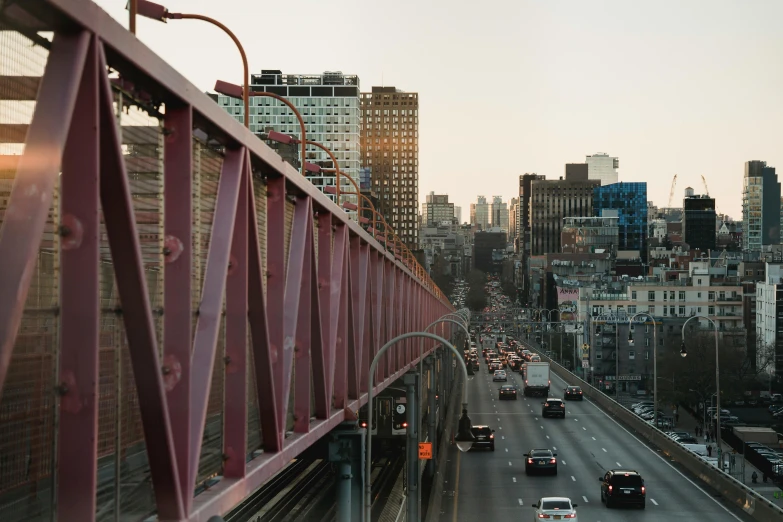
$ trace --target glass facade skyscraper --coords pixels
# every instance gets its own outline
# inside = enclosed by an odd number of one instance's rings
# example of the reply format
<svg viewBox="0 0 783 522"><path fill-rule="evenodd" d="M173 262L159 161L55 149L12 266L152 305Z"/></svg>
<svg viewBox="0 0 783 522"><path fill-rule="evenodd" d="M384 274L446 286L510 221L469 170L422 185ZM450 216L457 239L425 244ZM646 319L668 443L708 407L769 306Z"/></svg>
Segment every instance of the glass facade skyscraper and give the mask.
<svg viewBox="0 0 783 522"><path fill-rule="evenodd" d="M647 255L647 187L646 182L620 182L612 184L595 187L593 191L593 208L594 216L601 217L604 210L612 210L617 211L618 219L619 242L617 250L638 250L642 259L646 261Z"/></svg>

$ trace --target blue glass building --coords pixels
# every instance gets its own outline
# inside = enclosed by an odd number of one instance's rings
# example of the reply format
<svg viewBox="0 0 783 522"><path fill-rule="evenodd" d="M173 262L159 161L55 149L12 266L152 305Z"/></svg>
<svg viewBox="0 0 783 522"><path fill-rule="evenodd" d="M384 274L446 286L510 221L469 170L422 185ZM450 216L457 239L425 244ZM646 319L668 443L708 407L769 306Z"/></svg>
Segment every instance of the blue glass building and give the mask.
<svg viewBox="0 0 783 522"><path fill-rule="evenodd" d="M642 259L646 261L647 255L647 187L646 182L621 182L593 188L593 209L595 217L600 217L603 210L614 210L618 212L619 240L618 250L639 250Z"/></svg>

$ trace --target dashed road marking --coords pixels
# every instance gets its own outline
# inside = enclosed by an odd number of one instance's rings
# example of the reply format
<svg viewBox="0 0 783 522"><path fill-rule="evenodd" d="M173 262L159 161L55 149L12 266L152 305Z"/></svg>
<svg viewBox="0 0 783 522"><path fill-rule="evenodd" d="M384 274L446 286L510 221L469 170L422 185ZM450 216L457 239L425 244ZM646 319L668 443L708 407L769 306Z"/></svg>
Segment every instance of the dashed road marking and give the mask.
<svg viewBox="0 0 783 522"><path fill-rule="evenodd" d="M578 419L577 418L573 418L575 419L573 420L578 422Z"/></svg>
<svg viewBox="0 0 783 522"><path fill-rule="evenodd" d="M582 496L583 499L585 503L589 503L589 502L586 496Z"/></svg>
<svg viewBox="0 0 783 522"><path fill-rule="evenodd" d="M593 441L596 441L596 438L595 437L591 437Z"/></svg>
<svg viewBox="0 0 783 522"><path fill-rule="evenodd" d="M508 448L505 448L505 451L508 452Z"/></svg>
<svg viewBox="0 0 783 522"><path fill-rule="evenodd" d="M503 436L501 436L501 439L503 440L506 438Z"/></svg>
<svg viewBox="0 0 783 522"><path fill-rule="evenodd" d="M622 465L618 462L616 462L616 463L618 467L622 467Z"/></svg>
<svg viewBox="0 0 783 522"><path fill-rule="evenodd" d="M510 460L508 463L509 466L512 466L512 464Z"/></svg>
<svg viewBox="0 0 783 522"><path fill-rule="evenodd" d="M651 498L652 499L650 499L653 504L657 506L658 506L658 504L655 500Z"/></svg>
<svg viewBox="0 0 783 522"><path fill-rule="evenodd" d="M576 480L574 476L571 476L572 481L576 482Z"/></svg>
<svg viewBox="0 0 783 522"><path fill-rule="evenodd" d="M517 482L516 477L512 477L513 482L515 483Z"/></svg>
<svg viewBox="0 0 783 522"><path fill-rule="evenodd" d="M500 425L499 428L500 429L502 430L502 428Z"/></svg>
<svg viewBox="0 0 783 522"><path fill-rule="evenodd" d="M561 461L563 465L566 465L566 461L562 460L564 461Z"/></svg>
<svg viewBox="0 0 783 522"><path fill-rule="evenodd" d="M519 501L518 502L521 507L523 504L523 500L521 498L517 500Z"/></svg>
<svg viewBox="0 0 783 522"><path fill-rule="evenodd" d="M586 431L586 427L583 427L583 430Z"/></svg>
<svg viewBox="0 0 783 522"><path fill-rule="evenodd" d="M544 429L544 426L542 425L539 427L542 429Z"/></svg>
<svg viewBox="0 0 783 522"><path fill-rule="evenodd" d="M556 451L557 451L557 449L554 445L553 447L553 450Z"/></svg>
<svg viewBox="0 0 783 522"><path fill-rule="evenodd" d="M550 438L547 434L546 437L547 439L551 439Z"/></svg>
<svg viewBox="0 0 783 522"><path fill-rule="evenodd" d="M608 451L604 448L601 449L605 452L606 452Z"/></svg>

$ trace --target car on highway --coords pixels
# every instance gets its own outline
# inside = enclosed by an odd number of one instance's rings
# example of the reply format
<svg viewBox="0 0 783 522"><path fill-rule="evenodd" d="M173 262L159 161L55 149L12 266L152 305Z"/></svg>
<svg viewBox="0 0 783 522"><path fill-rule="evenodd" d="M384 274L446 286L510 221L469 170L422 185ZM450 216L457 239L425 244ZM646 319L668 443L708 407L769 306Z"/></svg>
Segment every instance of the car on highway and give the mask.
<svg viewBox="0 0 783 522"><path fill-rule="evenodd" d="M499 391L499 400L506 400L504 399L517 400L517 391L515 385L507 385L500 386Z"/></svg>
<svg viewBox="0 0 783 522"><path fill-rule="evenodd" d="M471 449L479 449L483 448L491 451L495 451L494 435L495 430L486 425L475 425L471 427L471 431L475 438L474 442Z"/></svg>
<svg viewBox="0 0 783 522"><path fill-rule="evenodd" d="M543 497L536 503L532 505L536 510L534 521L537 522L543 519L558 520L565 520L571 522L578 522L576 509L577 505L571 502L570 498L564 497Z"/></svg>
<svg viewBox="0 0 783 522"><path fill-rule="evenodd" d="M507 375L505 370L495 370L494 374L493 375L493 382L501 381L503 382L507 382Z"/></svg>
<svg viewBox="0 0 783 522"><path fill-rule="evenodd" d="M579 386L569 386L564 389L564 399L567 400L571 399L576 400L583 400L583 392Z"/></svg>
<svg viewBox="0 0 783 522"><path fill-rule="evenodd" d="M542 418L550 416L560 416L564 419L566 415L565 404L561 399L555 398L547 398L547 400L542 403Z"/></svg>
<svg viewBox="0 0 783 522"><path fill-rule="evenodd" d="M598 478L601 484L600 489L601 501L605 503L607 508L620 504L635 505L643 509L645 508L646 500L646 489L643 478L637 471L625 469L610 469L603 476Z"/></svg>
<svg viewBox="0 0 783 522"><path fill-rule="evenodd" d="M525 469L526 475L542 472L548 472L554 475L557 475L557 454L552 452L550 449L532 449L523 455L526 457Z"/></svg>

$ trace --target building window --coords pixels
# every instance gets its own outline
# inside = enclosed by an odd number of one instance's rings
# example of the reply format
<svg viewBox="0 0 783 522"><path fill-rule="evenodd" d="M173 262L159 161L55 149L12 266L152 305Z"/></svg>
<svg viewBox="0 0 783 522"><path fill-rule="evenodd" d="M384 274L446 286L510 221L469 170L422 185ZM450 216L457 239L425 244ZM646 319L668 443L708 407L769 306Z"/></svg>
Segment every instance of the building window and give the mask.
<svg viewBox="0 0 783 522"><path fill-rule="evenodd" d="M636 300L637 298L637 291L632 291L632 297L631 295L632 300Z"/></svg>
<svg viewBox="0 0 783 522"><path fill-rule="evenodd" d="M648 348L650 344L650 340L649 337L647 338L645 338L645 346L648 346Z"/></svg>
<svg viewBox="0 0 783 522"><path fill-rule="evenodd" d="M678 311L678 315L683 316L684 316L686 312L685 311L685 306L679 306Z"/></svg>
<svg viewBox="0 0 783 522"><path fill-rule="evenodd" d="M637 307L634 305L629 305L628 310L628 314L633 315L637 313Z"/></svg>
<svg viewBox="0 0 783 522"><path fill-rule="evenodd" d="M648 291L648 301L655 301L655 292L653 291Z"/></svg>
<svg viewBox="0 0 783 522"><path fill-rule="evenodd" d="M679 291L678 294L678 300L681 301L685 301L686 299L686 292L684 291Z"/></svg>
<svg viewBox="0 0 783 522"><path fill-rule="evenodd" d="M702 292L698 292L697 295L698 299L701 299L702 297Z"/></svg>
<svg viewBox="0 0 783 522"><path fill-rule="evenodd" d="M665 305L663 308L663 316L667 316L668 315L667 312L667 308Z"/></svg>
<svg viewBox="0 0 783 522"><path fill-rule="evenodd" d="M650 305L649 307L648 305L648 312L650 315L654 315L655 311L655 307L654 305Z"/></svg>
<svg viewBox="0 0 783 522"><path fill-rule="evenodd" d="M714 316L715 314L715 307L713 306L709 306L708 309L708 315L710 316Z"/></svg>
<svg viewBox="0 0 783 522"><path fill-rule="evenodd" d="M715 299L715 292L713 291L709 291L708 294L708 300L710 301L714 301Z"/></svg>
<svg viewBox="0 0 783 522"><path fill-rule="evenodd" d="M649 360L649 351L646 351L644 352L645 356L645 360Z"/></svg>
<svg viewBox="0 0 783 522"><path fill-rule="evenodd" d="M596 352L596 360L601 360L602 358L602 354L600 352Z"/></svg>
<svg viewBox="0 0 783 522"><path fill-rule="evenodd" d="M629 351L629 360L634 360L635 358L635 351Z"/></svg>

